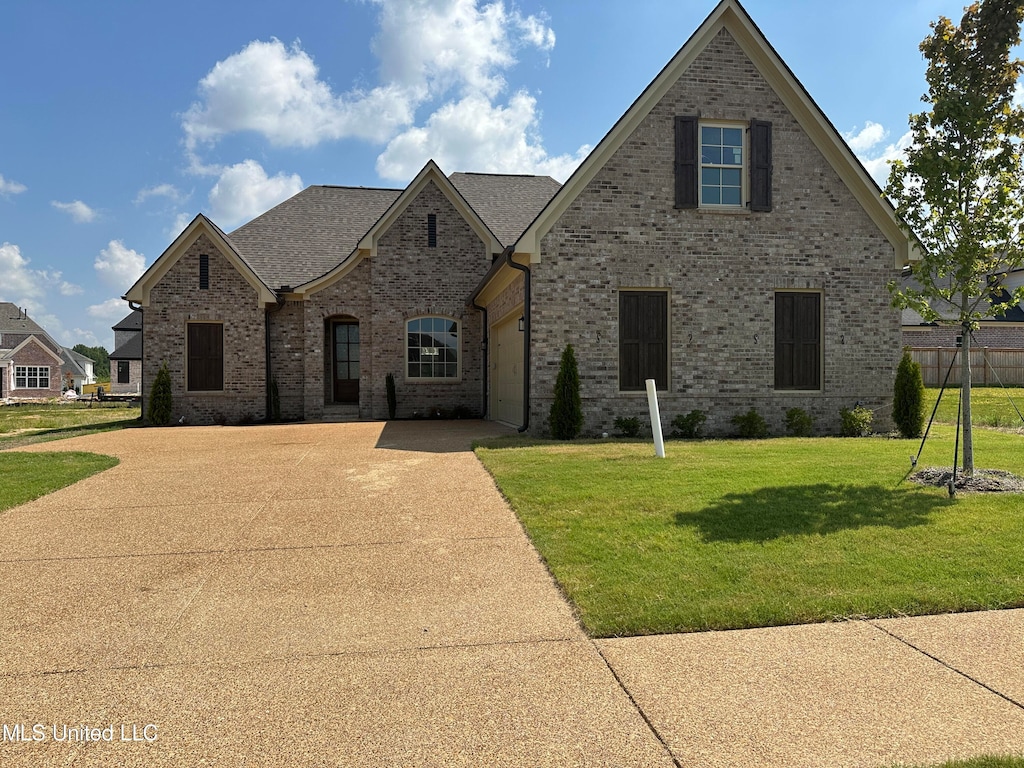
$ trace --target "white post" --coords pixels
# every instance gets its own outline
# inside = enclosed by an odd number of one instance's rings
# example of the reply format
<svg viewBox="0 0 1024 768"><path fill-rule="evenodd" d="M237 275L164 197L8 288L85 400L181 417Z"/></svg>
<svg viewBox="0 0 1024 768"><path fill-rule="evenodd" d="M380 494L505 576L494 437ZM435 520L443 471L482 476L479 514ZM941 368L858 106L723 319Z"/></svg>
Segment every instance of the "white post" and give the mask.
<svg viewBox="0 0 1024 768"><path fill-rule="evenodd" d="M646 384L652 428L654 438L656 458L665 458L665 454L664 443L659 408L656 391L656 383L654 379L647 379Z"/></svg>

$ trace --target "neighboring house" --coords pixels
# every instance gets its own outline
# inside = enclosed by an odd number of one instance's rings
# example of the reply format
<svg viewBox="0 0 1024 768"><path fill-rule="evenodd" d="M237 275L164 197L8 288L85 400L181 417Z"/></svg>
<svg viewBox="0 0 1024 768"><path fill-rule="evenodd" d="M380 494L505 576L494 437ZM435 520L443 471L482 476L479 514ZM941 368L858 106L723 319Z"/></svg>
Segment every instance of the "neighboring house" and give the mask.
<svg viewBox="0 0 1024 768"><path fill-rule="evenodd" d="M114 335L114 349L109 356L111 367L110 392L116 394L140 394L142 378L142 311L134 310L113 327Z"/></svg>
<svg viewBox="0 0 1024 768"><path fill-rule="evenodd" d="M788 408L803 407L825 432L838 429L839 409L861 403L878 410L876 424L885 425L900 348L900 321L885 286L910 259L910 243L880 190L738 2L723 0L562 187L545 177L455 173L448 177L431 161L404 190L313 186L228 235L200 214L125 295L143 314L143 393L164 362L171 373L175 420L203 423L265 417L275 383L283 418L315 419L344 403L361 418L387 417L385 376L395 375L399 417L458 411L478 414L543 434L562 350L570 342L577 349L586 433L609 432L616 417L646 414L644 380L655 379L665 421L696 408L707 412L710 432L726 432L732 416L755 406L779 433Z"/></svg>
<svg viewBox="0 0 1024 768"><path fill-rule="evenodd" d="M63 348L52 339L43 328L28 317L27 311L11 303L0 302L0 398L41 399L59 397L62 391Z"/></svg>
<svg viewBox="0 0 1024 768"><path fill-rule="evenodd" d="M62 389L73 389L80 394L83 385L95 383L94 364L93 360L71 349L62 348Z"/></svg>

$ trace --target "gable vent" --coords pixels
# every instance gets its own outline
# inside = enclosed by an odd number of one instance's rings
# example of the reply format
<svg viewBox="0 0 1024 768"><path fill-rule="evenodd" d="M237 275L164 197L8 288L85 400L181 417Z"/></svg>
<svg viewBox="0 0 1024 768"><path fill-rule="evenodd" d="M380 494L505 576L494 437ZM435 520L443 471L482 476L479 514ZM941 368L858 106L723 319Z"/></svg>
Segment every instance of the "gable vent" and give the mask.
<svg viewBox="0 0 1024 768"><path fill-rule="evenodd" d="M430 213L427 217L427 244L429 248L437 248L437 227L436 214Z"/></svg>
<svg viewBox="0 0 1024 768"><path fill-rule="evenodd" d="M209 256L204 254L199 256L199 289L209 289Z"/></svg>

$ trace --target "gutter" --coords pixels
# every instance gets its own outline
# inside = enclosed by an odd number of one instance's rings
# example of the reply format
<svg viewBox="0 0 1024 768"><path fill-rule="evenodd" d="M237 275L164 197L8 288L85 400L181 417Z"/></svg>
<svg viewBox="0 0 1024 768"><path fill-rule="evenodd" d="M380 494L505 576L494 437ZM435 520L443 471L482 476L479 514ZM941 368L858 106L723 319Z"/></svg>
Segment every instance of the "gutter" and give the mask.
<svg viewBox="0 0 1024 768"><path fill-rule="evenodd" d="M531 321L531 271L527 266L518 264L512 260L511 247L505 251L504 261L511 267L524 273L524 339L523 382L523 424L518 428L518 433L524 433L529 429L530 415L530 373Z"/></svg>
<svg viewBox="0 0 1024 768"><path fill-rule="evenodd" d="M145 369L144 364L145 356L144 309L142 305L137 305L125 297L121 297L126 300L129 306L132 311L138 311L142 317L142 328L140 332L140 353L141 357L139 390L140 402L140 421L145 422L146 407L145 396Z"/></svg>
<svg viewBox="0 0 1024 768"><path fill-rule="evenodd" d="M488 410L489 360L488 356L489 348L489 337L488 314L486 307L481 306L477 304L475 298L471 302L472 307L482 312L483 320L482 358L482 407L481 414L485 419L488 414Z"/></svg>

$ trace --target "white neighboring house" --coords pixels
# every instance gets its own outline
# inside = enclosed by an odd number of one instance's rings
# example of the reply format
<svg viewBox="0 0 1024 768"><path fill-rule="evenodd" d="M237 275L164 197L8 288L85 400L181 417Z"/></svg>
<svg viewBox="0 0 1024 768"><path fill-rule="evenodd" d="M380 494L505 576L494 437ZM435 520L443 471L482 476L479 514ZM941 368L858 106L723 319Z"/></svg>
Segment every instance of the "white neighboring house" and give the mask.
<svg viewBox="0 0 1024 768"><path fill-rule="evenodd" d="M62 389L73 389L81 395L83 385L95 383L96 379L94 371L95 361L71 349L63 348L62 355L63 364L62 369Z"/></svg>

